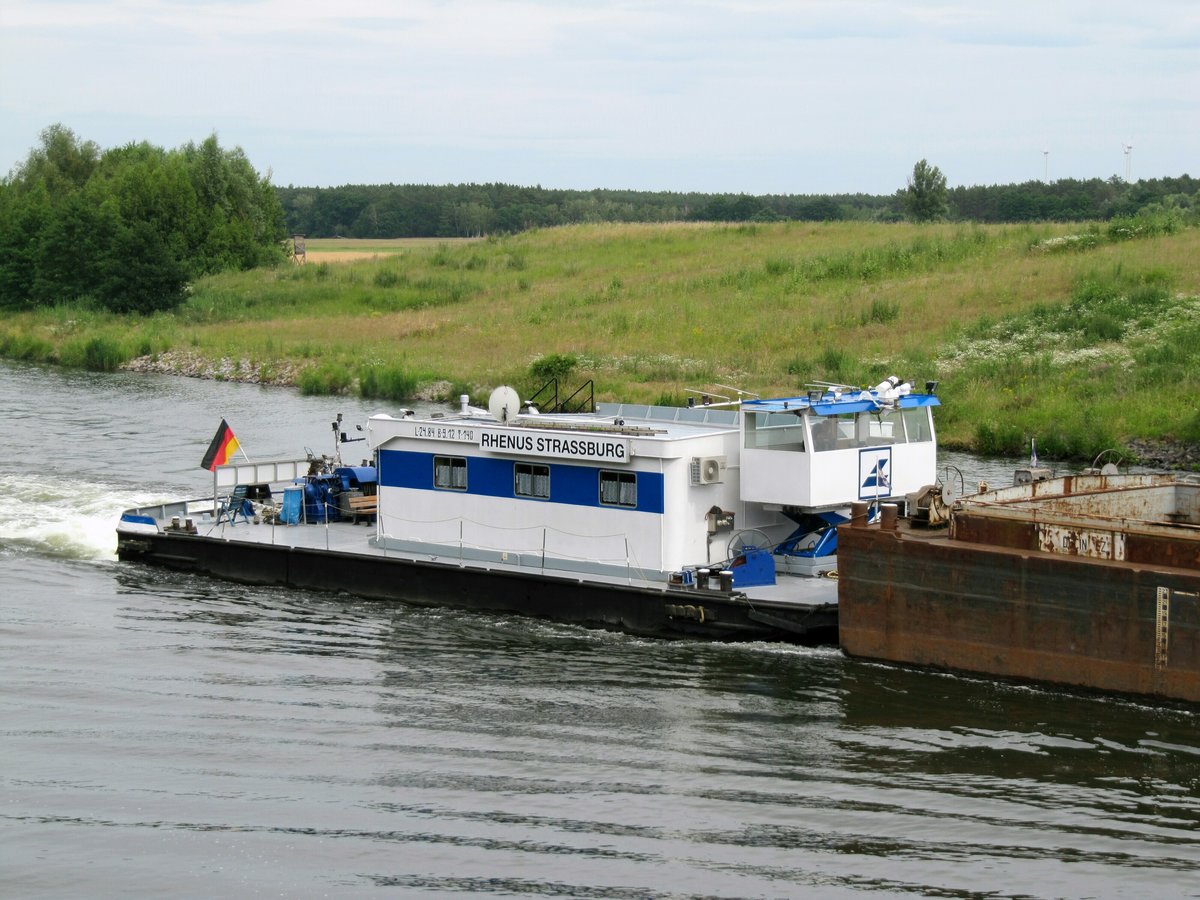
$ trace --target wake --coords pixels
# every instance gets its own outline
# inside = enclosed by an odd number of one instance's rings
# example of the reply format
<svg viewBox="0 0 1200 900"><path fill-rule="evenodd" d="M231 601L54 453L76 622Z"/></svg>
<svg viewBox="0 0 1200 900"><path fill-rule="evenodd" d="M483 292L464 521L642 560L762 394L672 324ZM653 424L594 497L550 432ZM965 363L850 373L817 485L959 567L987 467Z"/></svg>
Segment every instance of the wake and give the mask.
<svg viewBox="0 0 1200 900"><path fill-rule="evenodd" d="M116 526L122 512L128 508L161 500L167 491L159 489L133 491L127 487L86 480L56 477L47 481L32 481L28 476L3 473L0 477L0 546L15 546L78 559L114 559L116 554Z"/></svg>

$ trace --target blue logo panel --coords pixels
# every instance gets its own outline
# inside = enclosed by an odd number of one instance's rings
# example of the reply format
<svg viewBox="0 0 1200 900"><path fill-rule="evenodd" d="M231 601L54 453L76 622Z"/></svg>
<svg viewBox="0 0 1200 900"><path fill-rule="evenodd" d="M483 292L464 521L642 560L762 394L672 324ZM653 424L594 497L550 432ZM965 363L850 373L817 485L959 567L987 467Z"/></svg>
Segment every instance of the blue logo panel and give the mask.
<svg viewBox="0 0 1200 900"><path fill-rule="evenodd" d="M881 497L889 497L892 492L892 451L890 447L860 450L859 465L859 487L858 496L859 500L871 500Z"/></svg>

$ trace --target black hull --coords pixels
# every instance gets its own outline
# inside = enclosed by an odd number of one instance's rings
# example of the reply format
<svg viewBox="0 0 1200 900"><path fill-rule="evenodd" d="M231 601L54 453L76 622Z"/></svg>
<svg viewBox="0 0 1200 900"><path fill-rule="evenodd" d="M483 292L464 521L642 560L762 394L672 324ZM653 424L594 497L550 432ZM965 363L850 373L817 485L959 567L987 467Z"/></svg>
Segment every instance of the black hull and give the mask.
<svg viewBox="0 0 1200 900"><path fill-rule="evenodd" d="M784 641L807 644L837 643L837 608L835 603L801 606L748 601L741 593L715 590L663 589L542 574L513 572L449 563L361 555L318 549L230 541L197 535L161 534L118 535L118 559L208 575L241 583L343 592L362 598L489 612L509 613L654 637Z"/></svg>

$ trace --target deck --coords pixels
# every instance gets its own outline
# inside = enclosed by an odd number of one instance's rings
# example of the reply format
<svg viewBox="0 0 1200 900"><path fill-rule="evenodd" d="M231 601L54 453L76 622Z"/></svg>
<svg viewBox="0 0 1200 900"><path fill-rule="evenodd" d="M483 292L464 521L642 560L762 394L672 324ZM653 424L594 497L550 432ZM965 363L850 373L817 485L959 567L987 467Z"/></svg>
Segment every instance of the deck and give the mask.
<svg viewBox="0 0 1200 900"><path fill-rule="evenodd" d="M330 552L350 558L390 559L447 564L499 573L534 574L599 584L634 586L689 597L701 596L705 591L669 585L660 578L647 577L633 565L618 571L609 565L605 571L567 568L562 560L542 560L537 554L490 551L455 545L443 545L435 549L418 550L410 543L383 533L373 524L356 524L346 520L288 525L262 521L216 521L212 497L136 508L125 513L153 519L165 533L189 534L233 543ZM743 594L751 604L800 609L837 602L837 578L779 575L776 584L734 589L734 595ZM710 594L723 594L713 584ZM195 531L188 532L189 519Z"/></svg>

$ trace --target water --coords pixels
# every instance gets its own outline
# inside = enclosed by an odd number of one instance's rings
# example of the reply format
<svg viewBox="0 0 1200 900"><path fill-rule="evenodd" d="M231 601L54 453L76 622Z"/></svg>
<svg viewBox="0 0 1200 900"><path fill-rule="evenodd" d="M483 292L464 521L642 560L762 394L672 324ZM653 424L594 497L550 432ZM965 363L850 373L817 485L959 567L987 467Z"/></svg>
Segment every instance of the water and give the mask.
<svg viewBox="0 0 1200 900"><path fill-rule="evenodd" d="M0 897L331 897L490 894L501 896L639 897L922 896L1200 897L1200 711L849 661L831 649L652 641L535 621L365 602L338 595L244 586L115 562L113 527L121 509L144 500L203 495L211 483L197 464L223 415L253 457L288 456L301 444L329 452L332 414L341 409L352 426L374 405L300 397L285 390L142 376L69 374L0 364L0 390L11 436L0 459ZM956 456L954 464L1002 484L981 462Z"/></svg>

